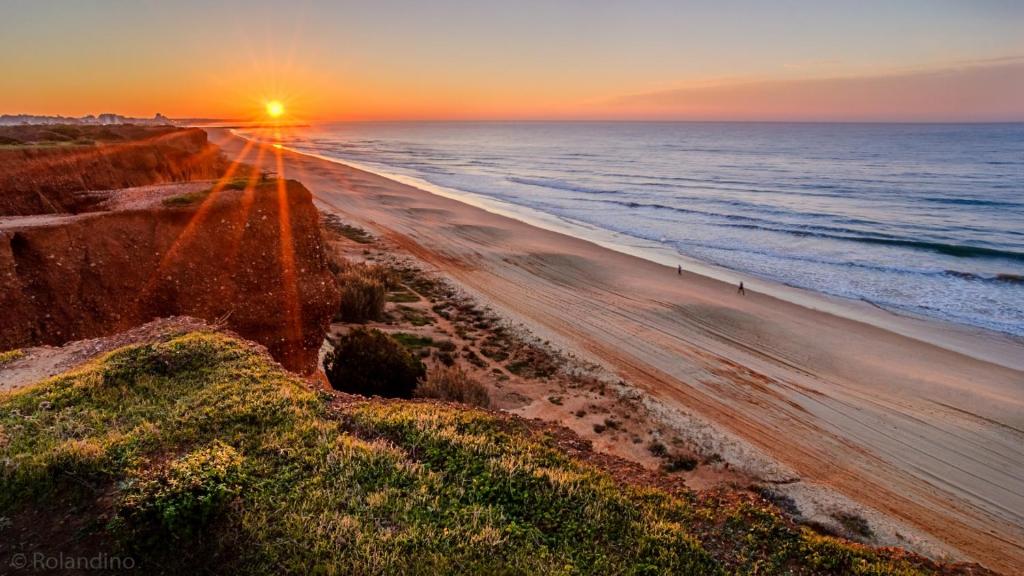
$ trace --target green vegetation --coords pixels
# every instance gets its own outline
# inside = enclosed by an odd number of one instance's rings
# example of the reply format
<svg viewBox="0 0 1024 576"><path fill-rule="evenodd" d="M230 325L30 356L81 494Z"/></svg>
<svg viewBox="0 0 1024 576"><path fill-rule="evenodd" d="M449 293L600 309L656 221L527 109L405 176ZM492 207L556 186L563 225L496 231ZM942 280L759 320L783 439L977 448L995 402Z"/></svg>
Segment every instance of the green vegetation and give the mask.
<svg viewBox="0 0 1024 576"><path fill-rule="evenodd" d="M249 178L234 178L229 181L220 185L219 190L234 190L238 191L245 190L249 185ZM205 192L211 192L216 188L218 188L218 184L216 184Z"/></svg>
<svg viewBox="0 0 1024 576"><path fill-rule="evenodd" d="M431 337L399 332L399 333L390 334L392 338L410 350L417 350L426 347L434 346L434 341Z"/></svg>
<svg viewBox="0 0 1024 576"><path fill-rule="evenodd" d="M30 148L48 148L62 146L86 146L152 138L175 131L175 128L167 126L147 126L125 125L110 126L90 125L68 125L24 124L0 127L0 146Z"/></svg>
<svg viewBox="0 0 1024 576"><path fill-rule="evenodd" d="M211 190L206 190L204 191L199 191L186 193L169 197L162 200L162 204L167 207L182 207L191 205L197 203L207 197Z"/></svg>
<svg viewBox="0 0 1024 576"><path fill-rule="evenodd" d="M379 330L357 327L333 342L333 350L327 353L324 362L324 370L332 387L341 391L368 396L379 396L393 398L410 398L418 380L426 374L423 364L412 356L400 343Z"/></svg>
<svg viewBox="0 0 1024 576"><path fill-rule="evenodd" d="M210 446L193 451L175 459L166 467L140 473L139 478L126 486L121 513L133 525L165 532L174 537L195 536L200 528L206 527L222 510L227 501L239 493L243 485L242 469L243 457L232 447L216 439Z"/></svg>
<svg viewBox="0 0 1024 576"><path fill-rule="evenodd" d="M442 365L435 367L428 372L425 378L417 386L414 392L415 396L423 398L431 398L462 403L486 408L490 406L490 399L486 388L478 382L470 378L465 371L459 365L447 366Z"/></svg>
<svg viewBox="0 0 1024 576"><path fill-rule="evenodd" d="M21 358L25 355L22 349L15 349L2 352L0 352L0 367L5 365Z"/></svg>
<svg viewBox="0 0 1024 576"><path fill-rule="evenodd" d="M419 296L412 292L404 290L390 292L387 296L388 302L405 303L419 302L420 298Z"/></svg>
<svg viewBox="0 0 1024 576"><path fill-rule="evenodd" d="M204 190L186 193L166 198L161 203L167 207L180 207L192 205L204 199L215 190L245 190L248 185L248 179L244 178L235 178L224 183L217 183Z"/></svg>
<svg viewBox="0 0 1024 576"><path fill-rule="evenodd" d="M420 309L403 305L399 305L396 309L401 316L402 320L415 326L419 327L434 323L434 320L426 313Z"/></svg>
<svg viewBox="0 0 1024 576"><path fill-rule="evenodd" d="M324 226L330 230L355 242L362 244L372 244L376 239L364 229L343 222L338 216L331 214L326 214L324 217Z"/></svg>
<svg viewBox="0 0 1024 576"><path fill-rule="evenodd" d="M568 456L551 435L532 428L526 421L479 410L425 402L340 400L314 391L246 344L219 334L193 333L161 342L122 348L85 368L0 397L0 514L6 550L83 555L102 553L131 556L139 573L350 574L900 574L932 573L932 564L892 552L876 551L793 527L771 506L755 496L669 494L660 490L623 484L589 463Z"/></svg>

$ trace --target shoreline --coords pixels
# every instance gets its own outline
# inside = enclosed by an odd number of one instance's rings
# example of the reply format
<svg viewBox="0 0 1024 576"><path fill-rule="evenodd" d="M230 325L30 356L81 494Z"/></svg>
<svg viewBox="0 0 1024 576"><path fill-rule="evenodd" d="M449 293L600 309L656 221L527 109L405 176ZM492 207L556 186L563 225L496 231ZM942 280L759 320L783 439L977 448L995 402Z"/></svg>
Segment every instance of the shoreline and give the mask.
<svg viewBox="0 0 1024 576"><path fill-rule="evenodd" d="M751 288L747 297L734 295L735 286L686 270L681 277L665 266L562 233L550 231L331 160L265 146L264 166L274 169L274 155L279 155L283 176L304 182L322 207L376 232L562 348L594 360L665 407L672 418L696 415L763 452L800 478L800 487L820 485L933 536L953 552L1011 573L1024 565L1024 467L1021 370L985 361L875 326L786 301ZM210 138L234 158L242 148L243 139L213 130ZM923 321L918 330L935 332L937 324ZM1010 342L1003 349L1021 355L1021 345Z"/></svg>
<svg viewBox="0 0 1024 576"><path fill-rule="evenodd" d="M608 230L577 221L545 213L532 208L469 192L443 187L415 177L393 173L360 163L274 144L280 149L362 171L523 223L530 226L579 239L619 253L639 258L674 269L678 265L683 265L684 270L734 286L742 281L747 288L805 308L867 324L952 351L1016 370L1024 371L1024 338L999 331L888 308L867 300L832 295L782 283L771 279L734 270L694 258L654 242ZM234 127L206 127L212 129L226 129L234 136L245 140L260 141L238 133Z"/></svg>

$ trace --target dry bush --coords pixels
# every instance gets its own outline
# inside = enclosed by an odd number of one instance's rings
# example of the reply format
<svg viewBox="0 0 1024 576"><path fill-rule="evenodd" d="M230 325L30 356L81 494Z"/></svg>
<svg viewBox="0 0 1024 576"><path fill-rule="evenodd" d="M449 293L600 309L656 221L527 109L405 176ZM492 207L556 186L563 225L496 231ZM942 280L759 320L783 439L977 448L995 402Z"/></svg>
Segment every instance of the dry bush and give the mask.
<svg viewBox="0 0 1024 576"><path fill-rule="evenodd" d="M346 274L356 273L364 277L373 279L383 284L387 290L393 290L399 287L401 282L399 275L395 270L388 266L381 264L360 262L358 263L352 262L343 258L339 258L335 265L335 272L339 279Z"/></svg>
<svg viewBox="0 0 1024 576"><path fill-rule="evenodd" d="M451 366L436 366L429 371L425 379L420 381L414 392L414 396L425 398L433 398L483 407L490 407L490 399L486 388L478 382L470 378L465 371L458 365Z"/></svg>
<svg viewBox="0 0 1024 576"><path fill-rule="evenodd" d="M341 291L341 299L338 317L343 322L363 323L369 321L377 321L382 319L386 300L386 286L375 275L367 273L366 267L351 267L341 273L338 278Z"/></svg>

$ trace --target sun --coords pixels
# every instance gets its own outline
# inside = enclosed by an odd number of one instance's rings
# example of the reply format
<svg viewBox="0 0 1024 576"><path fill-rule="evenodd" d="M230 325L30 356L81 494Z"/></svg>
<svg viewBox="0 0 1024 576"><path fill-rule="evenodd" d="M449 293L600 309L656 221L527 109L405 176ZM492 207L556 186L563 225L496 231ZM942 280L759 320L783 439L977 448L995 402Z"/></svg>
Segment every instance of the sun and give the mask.
<svg viewBox="0 0 1024 576"><path fill-rule="evenodd" d="M272 100L267 102L266 103L266 111L268 115L273 118L278 118L284 114L284 105L278 100Z"/></svg>

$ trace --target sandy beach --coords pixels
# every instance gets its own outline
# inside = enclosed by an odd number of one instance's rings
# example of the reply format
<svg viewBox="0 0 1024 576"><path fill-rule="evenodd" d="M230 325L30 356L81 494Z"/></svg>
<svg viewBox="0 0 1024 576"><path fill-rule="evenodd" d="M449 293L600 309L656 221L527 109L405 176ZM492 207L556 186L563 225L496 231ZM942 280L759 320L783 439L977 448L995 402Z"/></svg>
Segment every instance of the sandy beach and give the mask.
<svg viewBox="0 0 1024 576"><path fill-rule="evenodd" d="M1009 574L1024 571L1024 373L1019 365L1024 346L1014 341L961 331L944 340L940 323L901 319L882 313L870 323L806 307L772 296L751 282L742 296L732 284L612 250L593 243L528 224L338 163L284 151L280 167L273 152L261 155L264 168L301 181L312 192L319 207L369 229L437 269L508 317L514 318L555 345L597 363L650 396L671 420L705 422L717 432L707 438L707 448L743 471L772 484L795 499L809 501L837 493L938 541L938 553L972 559ZM210 137L231 159L239 155L245 143L225 130L209 130ZM246 162L257 162L252 150Z"/></svg>

